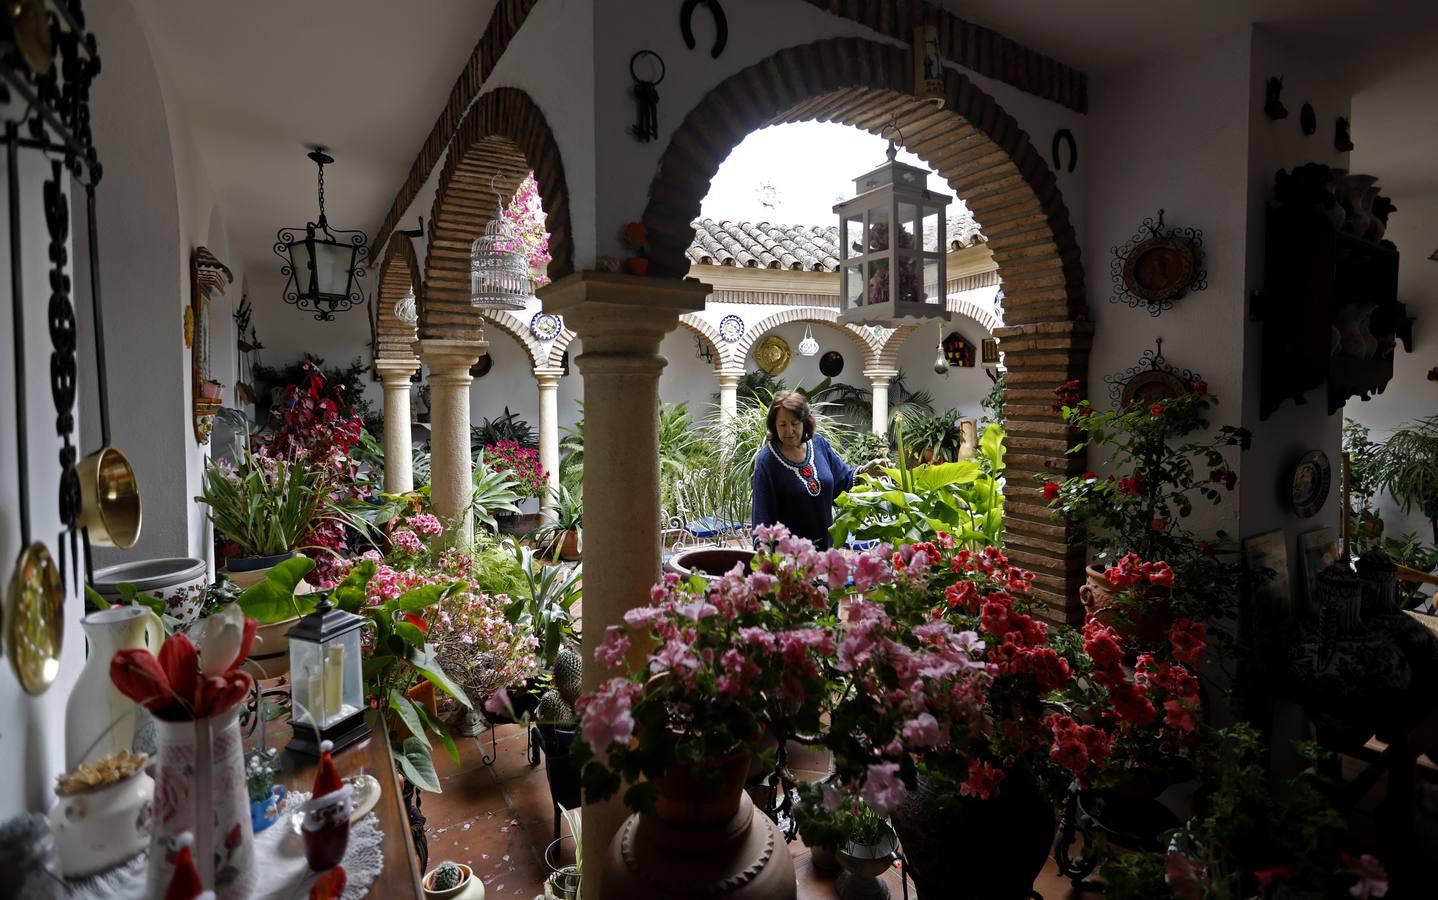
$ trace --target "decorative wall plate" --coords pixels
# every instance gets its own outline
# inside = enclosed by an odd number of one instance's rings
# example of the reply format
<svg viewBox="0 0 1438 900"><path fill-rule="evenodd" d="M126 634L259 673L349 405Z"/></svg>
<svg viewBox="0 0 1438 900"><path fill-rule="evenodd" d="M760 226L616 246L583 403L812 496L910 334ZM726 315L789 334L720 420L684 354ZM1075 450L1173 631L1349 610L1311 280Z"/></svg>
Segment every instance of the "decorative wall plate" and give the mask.
<svg viewBox="0 0 1438 900"><path fill-rule="evenodd" d="M1297 514L1305 518L1315 515L1321 510L1325 503L1331 487L1331 467L1329 459L1322 450L1313 450L1304 454L1293 471L1291 487L1291 496L1294 509Z"/></svg>
<svg viewBox="0 0 1438 900"><path fill-rule="evenodd" d="M1198 373L1188 369L1181 369L1168 364L1162 353L1163 338L1156 338L1154 349L1145 351L1136 365L1117 373L1106 375L1104 380L1109 386L1109 396L1116 410L1123 410L1134 404L1151 405L1161 400L1172 398L1191 391L1195 383L1203 380Z"/></svg>
<svg viewBox="0 0 1438 900"><path fill-rule="evenodd" d="M754 357L760 368L772 376L781 372L788 366L792 353L789 345L785 339L778 335L771 334L760 341L754 352Z"/></svg>
<svg viewBox="0 0 1438 900"><path fill-rule="evenodd" d="M560 316L554 314L538 312L532 318L529 326L532 335L537 339L544 342L552 341L559 336L563 328L563 322Z"/></svg>
<svg viewBox="0 0 1438 900"><path fill-rule="evenodd" d="M842 371L844 367L844 360L841 354L837 351L829 351L820 356L819 366L820 372L825 376L830 378L838 376Z"/></svg>
<svg viewBox="0 0 1438 900"><path fill-rule="evenodd" d="M1202 231L1194 228L1165 228L1162 208L1156 220L1147 217L1139 231L1122 246L1114 248L1110 267L1115 293L1110 302L1122 302L1132 307L1146 307L1151 315L1159 315L1188 293L1207 288L1203 252Z"/></svg>
<svg viewBox="0 0 1438 900"><path fill-rule="evenodd" d="M728 343L736 343L744 336L745 326L743 319L737 315L730 314L723 317L720 322L718 328L720 338Z"/></svg>

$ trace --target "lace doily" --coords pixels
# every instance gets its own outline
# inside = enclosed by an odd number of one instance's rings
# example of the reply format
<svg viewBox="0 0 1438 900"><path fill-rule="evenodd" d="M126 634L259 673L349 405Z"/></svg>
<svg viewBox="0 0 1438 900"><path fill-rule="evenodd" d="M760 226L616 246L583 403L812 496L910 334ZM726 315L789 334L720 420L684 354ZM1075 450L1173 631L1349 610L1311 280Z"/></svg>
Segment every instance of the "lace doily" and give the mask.
<svg viewBox="0 0 1438 900"><path fill-rule="evenodd" d="M286 810L274 825L255 836L257 885L253 900L305 900L311 886L321 873L312 872L305 861L302 839L292 824L294 812L311 796L308 792L290 792L286 798ZM362 900L382 870L384 862L381 846L383 836L375 813L371 812L351 828L347 849L341 865L345 868L347 877L343 900ZM65 896L71 900L145 900L146 854L142 853L125 864L102 874L76 881L67 881Z"/></svg>

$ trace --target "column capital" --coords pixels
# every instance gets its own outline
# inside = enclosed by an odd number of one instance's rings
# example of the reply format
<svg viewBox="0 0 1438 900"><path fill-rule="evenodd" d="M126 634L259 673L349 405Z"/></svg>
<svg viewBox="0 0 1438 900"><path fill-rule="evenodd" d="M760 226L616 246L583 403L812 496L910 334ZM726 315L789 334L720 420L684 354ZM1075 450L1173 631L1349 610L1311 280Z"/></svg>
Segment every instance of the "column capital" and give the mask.
<svg viewBox="0 0 1438 900"><path fill-rule="evenodd" d="M719 367L715 369L715 376L721 386L736 386L746 373L742 365L737 368Z"/></svg>
<svg viewBox="0 0 1438 900"><path fill-rule="evenodd" d="M550 389L557 388L558 382L565 372L561 367L553 367L541 366L533 369L532 371L540 389Z"/></svg>
<svg viewBox="0 0 1438 900"><path fill-rule="evenodd" d="M381 358L375 361L375 367L379 374L383 383L387 385L408 384L414 374L419 368L420 362L417 358L406 359Z"/></svg>
<svg viewBox="0 0 1438 900"><path fill-rule="evenodd" d="M614 273L584 271L575 273L543 287L537 292L546 312L563 315L567 326L583 340L585 355L630 354L655 354L663 336L677 327L679 314L702 309L712 287L694 280L640 277Z"/></svg>
<svg viewBox="0 0 1438 900"><path fill-rule="evenodd" d="M487 351L488 343L483 340L465 340L426 338L415 342L414 347L418 356L431 370L461 368L468 369Z"/></svg>
<svg viewBox="0 0 1438 900"><path fill-rule="evenodd" d="M872 382L877 381L881 381L888 382L898 375L898 371L896 368L882 367L871 367L862 370L862 374Z"/></svg>

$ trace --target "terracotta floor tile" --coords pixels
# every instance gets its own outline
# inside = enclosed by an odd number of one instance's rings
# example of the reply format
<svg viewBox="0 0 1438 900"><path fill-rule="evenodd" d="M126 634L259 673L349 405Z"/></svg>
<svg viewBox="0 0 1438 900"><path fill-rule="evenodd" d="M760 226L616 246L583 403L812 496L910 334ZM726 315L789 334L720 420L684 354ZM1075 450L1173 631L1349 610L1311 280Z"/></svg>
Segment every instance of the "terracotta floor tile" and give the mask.
<svg viewBox="0 0 1438 900"><path fill-rule="evenodd" d="M552 824L554 811L545 772L542 767L522 777L511 779L502 783L506 798L514 815L524 825L538 822Z"/></svg>
<svg viewBox="0 0 1438 900"><path fill-rule="evenodd" d="M471 738L457 737L455 741L461 759L457 765L442 744L438 740L432 742L433 758L436 772L442 779L468 771L481 765L481 752L476 742Z"/></svg>

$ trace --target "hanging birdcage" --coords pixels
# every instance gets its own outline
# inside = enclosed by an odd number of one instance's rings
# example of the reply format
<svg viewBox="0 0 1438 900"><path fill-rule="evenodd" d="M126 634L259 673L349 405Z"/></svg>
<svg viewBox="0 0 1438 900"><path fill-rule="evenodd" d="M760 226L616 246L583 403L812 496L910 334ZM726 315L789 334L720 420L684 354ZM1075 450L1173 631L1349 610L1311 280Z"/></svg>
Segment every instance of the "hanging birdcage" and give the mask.
<svg viewBox="0 0 1438 900"><path fill-rule="evenodd" d="M818 342L813 336L810 326L806 324L804 338L798 343L798 351L801 356L808 357L814 356L818 353L820 348Z"/></svg>
<svg viewBox="0 0 1438 900"><path fill-rule="evenodd" d="M473 241L471 248L471 305L479 308L499 310L519 310L524 308L532 290L528 261L521 242L513 232L504 214L502 200L497 194L497 213L486 226L483 234Z"/></svg>
<svg viewBox="0 0 1438 900"><path fill-rule="evenodd" d="M417 324L418 317L416 298L412 285L400 300L395 303L394 314L399 321L412 326Z"/></svg>

